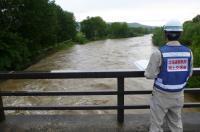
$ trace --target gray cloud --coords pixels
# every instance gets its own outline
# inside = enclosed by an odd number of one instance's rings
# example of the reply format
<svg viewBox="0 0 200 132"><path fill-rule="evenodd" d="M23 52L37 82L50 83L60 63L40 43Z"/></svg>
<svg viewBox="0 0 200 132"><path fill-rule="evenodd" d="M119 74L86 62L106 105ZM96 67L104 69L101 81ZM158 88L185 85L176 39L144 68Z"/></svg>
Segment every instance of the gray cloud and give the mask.
<svg viewBox="0 0 200 132"><path fill-rule="evenodd" d="M64 10L66 10L70 11L74 13L78 21L80 21L88 16L96 16L98 15L102 17L107 21L126 21L131 22L135 21L147 24L156 25L162 25L164 21L168 19L178 17L182 22L184 21L192 18L199 13L200 13L200 0L145 0L56 0L56 3L60 5Z"/></svg>

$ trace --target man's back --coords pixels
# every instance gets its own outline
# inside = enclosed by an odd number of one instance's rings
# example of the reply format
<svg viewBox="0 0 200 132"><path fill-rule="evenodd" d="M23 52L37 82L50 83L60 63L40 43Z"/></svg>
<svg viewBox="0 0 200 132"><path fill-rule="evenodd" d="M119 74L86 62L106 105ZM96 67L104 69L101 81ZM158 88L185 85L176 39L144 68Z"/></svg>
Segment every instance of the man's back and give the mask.
<svg viewBox="0 0 200 132"><path fill-rule="evenodd" d="M162 126L165 118L168 126L172 132L182 132L183 130L181 115L181 111L184 103L184 94L183 90L186 84L188 79L192 74L192 53L190 49L180 44L178 41L183 30L182 24L178 21L171 21L166 24L164 28L166 37L169 42L164 46L154 51L150 59L149 63L145 72L146 79L155 79L154 83L152 95L150 103L151 115L151 119L150 132L163 132Z"/></svg>

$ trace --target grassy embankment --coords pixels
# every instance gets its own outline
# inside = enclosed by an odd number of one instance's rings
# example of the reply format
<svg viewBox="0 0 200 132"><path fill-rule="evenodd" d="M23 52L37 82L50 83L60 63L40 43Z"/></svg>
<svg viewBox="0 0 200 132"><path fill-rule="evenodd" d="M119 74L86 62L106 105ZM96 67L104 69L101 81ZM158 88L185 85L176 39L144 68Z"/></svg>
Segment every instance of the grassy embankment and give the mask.
<svg viewBox="0 0 200 132"><path fill-rule="evenodd" d="M32 65L38 62L42 59L43 59L51 54L52 54L61 50L66 50L72 48L75 44L75 42L71 41L67 41L65 42L59 43L55 46L51 48L44 50L41 52L40 53L37 57L34 58L32 62L25 66L24 67L22 70L25 69L31 65Z"/></svg>

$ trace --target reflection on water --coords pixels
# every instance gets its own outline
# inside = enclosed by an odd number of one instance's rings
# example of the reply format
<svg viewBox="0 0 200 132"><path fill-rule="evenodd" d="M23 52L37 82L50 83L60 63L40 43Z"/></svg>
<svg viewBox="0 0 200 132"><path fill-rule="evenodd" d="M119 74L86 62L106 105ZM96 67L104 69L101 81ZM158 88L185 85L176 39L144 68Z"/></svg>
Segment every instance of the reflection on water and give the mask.
<svg viewBox="0 0 200 132"><path fill-rule="evenodd" d="M69 49L60 51L45 58L36 64L29 67L27 71L69 70L97 70L130 69L135 70L139 70L137 65L135 65L137 61L144 60L148 60L152 51L154 47L152 46L151 39L152 35L145 35L147 36L139 37L122 39L108 40L92 42L88 44L84 45L76 45ZM44 79L46 80L41 80L9 80L1 84L1 90L38 91L86 91L117 90L117 83L116 79L70 79L66 80L60 79L52 80ZM72 106L81 105L117 105L117 96L93 96L59 97L4 97L3 101L5 105L18 106L22 106L26 105L30 106L43 105L74 105ZM77 114L75 113L84 114L97 114L112 113L116 113L116 111L109 111L95 110L93 111L10 111L7 113L14 114L56 114ZM139 90L152 89L152 81L141 78L133 78L129 79L125 79L125 90ZM149 96L133 96L125 96L125 105L138 104L145 104L149 102ZM149 110L130 110L125 113L143 113L149 112Z"/></svg>

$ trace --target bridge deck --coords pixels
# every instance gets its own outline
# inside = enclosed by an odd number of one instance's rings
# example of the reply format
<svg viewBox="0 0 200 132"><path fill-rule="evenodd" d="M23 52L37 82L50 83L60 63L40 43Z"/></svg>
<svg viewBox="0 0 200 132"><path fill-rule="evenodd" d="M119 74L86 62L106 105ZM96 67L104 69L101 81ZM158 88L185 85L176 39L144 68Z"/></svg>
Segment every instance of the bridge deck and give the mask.
<svg viewBox="0 0 200 132"><path fill-rule="evenodd" d="M149 114L126 114L124 124L125 125L121 126L117 123L116 116L117 115L17 115L11 116L13 115L8 115L6 120L2 123L0 123L0 131L3 132L53 132L51 131L60 132L146 132L148 131L149 123L150 123L149 118ZM183 113L184 132L199 132L200 130L200 113Z"/></svg>

